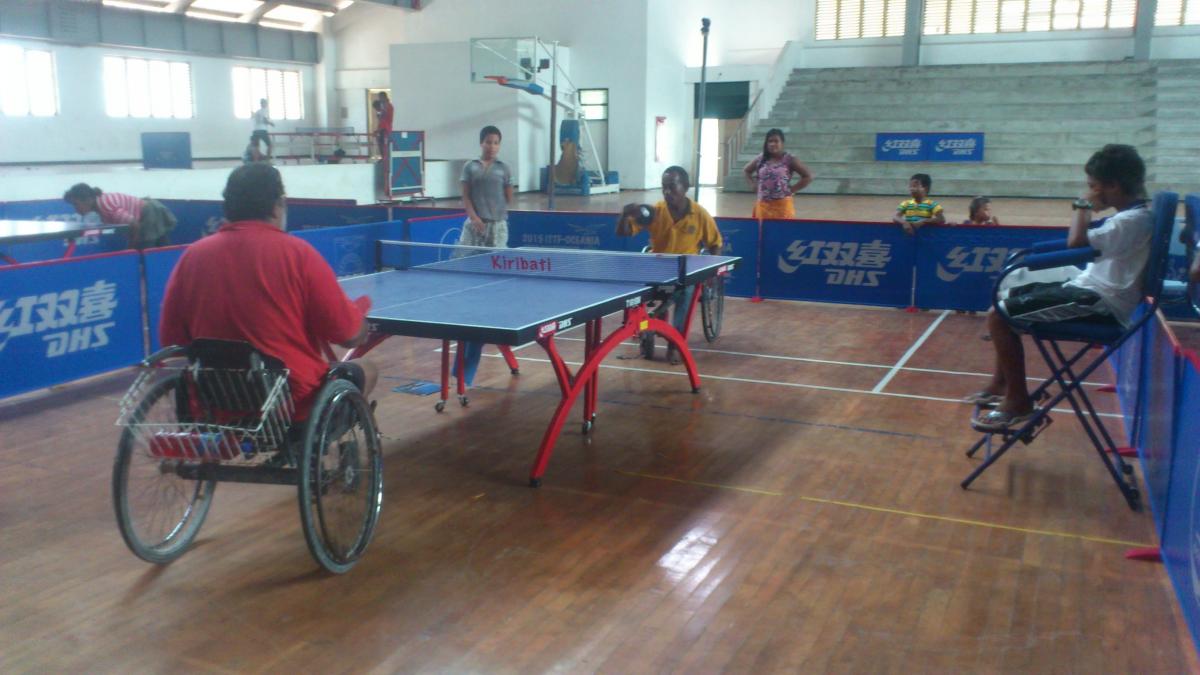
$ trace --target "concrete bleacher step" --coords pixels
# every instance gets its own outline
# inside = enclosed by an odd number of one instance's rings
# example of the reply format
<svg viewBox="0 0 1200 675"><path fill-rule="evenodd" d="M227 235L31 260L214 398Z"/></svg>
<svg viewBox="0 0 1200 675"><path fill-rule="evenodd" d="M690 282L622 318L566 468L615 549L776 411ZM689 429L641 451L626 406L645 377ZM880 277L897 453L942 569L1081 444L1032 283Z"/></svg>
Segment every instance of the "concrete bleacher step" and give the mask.
<svg viewBox="0 0 1200 675"><path fill-rule="evenodd" d="M934 175L936 195L992 195L1074 198L1079 192L1079 167L1096 148L1107 143L1129 143L1138 147L1146 160L1150 184L1195 191L1200 183L1200 60L1148 61L965 64L940 66L795 69L772 109L752 130L725 180L731 190L748 189L740 168L760 151L766 130L775 126L787 133L789 150L812 167L817 177L809 192L904 195L903 178L920 171ZM985 163L955 164L883 163L873 161L876 132L985 132ZM914 90L933 105L911 106Z"/></svg>
<svg viewBox="0 0 1200 675"><path fill-rule="evenodd" d="M980 77L1019 77L1042 76L1059 74L1072 77L1106 75L1134 75L1154 71L1154 66L1147 62L1098 61L1094 62L1015 63L906 66L857 67L847 68L794 69L789 78L789 82L836 80L840 81L874 79L939 79L954 75Z"/></svg>
<svg viewBox="0 0 1200 675"><path fill-rule="evenodd" d="M1072 146L1061 145L1050 147L1027 146L1023 147L1007 147L989 142L986 147L985 156L987 164L1065 164L1073 166L1086 159L1097 149L1095 144ZM874 162L875 148L872 142L868 145L850 145L816 146L788 144L788 152L807 163L818 162ZM756 152L743 154L737 158L742 167L757 156ZM1144 152L1143 157L1148 160L1156 156L1151 152Z"/></svg>
<svg viewBox="0 0 1200 675"><path fill-rule="evenodd" d="M822 90L818 87L808 91L790 90L779 96L776 105L799 105L805 107L871 106L898 105L908 107L912 105L912 91L905 87L884 87L880 86L857 91ZM1087 105L1112 106L1116 103L1110 93L1093 88L1084 94L1078 94L1068 88L1048 87L1040 90L1026 90L1016 105L1031 106L1053 105L1079 107L1082 103ZM963 92L970 89L938 89L922 89L922 101L947 106L960 106L972 109L1015 104L1012 97L1007 91ZM1161 90L1150 84L1145 86L1123 89L1124 95L1119 103L1134 102L1151 105L1157 100L1162 101ZM1191 101L1185 95L1186 89L1171 93L1182 102Z"/></svg>
<svg viewBox="0 0 1200 675"><path fill-rule="evenodd" d="M1032 105L1024 103L971 106L960 105L950 106L952 114L958 117L969 117L978 124L985 125L993 120L1039 122L1048 118L1067 118L1072 120L1093 119L1109 121L1121 119L1148 117L1154 114L1156 107L1155 102L1121 102L1078 104L1046 104ZM803 104L798 111L804 120L834 119L919 122L940 117L927 108L915 110L900 97L894 101L877 103L872 105L847 105L831 104L818 100Z"/></svg>
<svg viewBox="0 0 1200 675"><path fill-rule="evenodd" d="M1122 119L1101 119L1089 120L1085 126L1073 118L1045 119L993 119L984 124L978 119L966 117L894 120L865 119L805 119L802 112L797 112L794 117L783 117L774 115L760 122L763 130L776 127L798 133L844 133L869 129L873 132L902 131L972 131L1022 133L1071 132L1079 130L1083 127L1092 132L1134 132L1151 129L1155 124L1153 117Z"/></svg>

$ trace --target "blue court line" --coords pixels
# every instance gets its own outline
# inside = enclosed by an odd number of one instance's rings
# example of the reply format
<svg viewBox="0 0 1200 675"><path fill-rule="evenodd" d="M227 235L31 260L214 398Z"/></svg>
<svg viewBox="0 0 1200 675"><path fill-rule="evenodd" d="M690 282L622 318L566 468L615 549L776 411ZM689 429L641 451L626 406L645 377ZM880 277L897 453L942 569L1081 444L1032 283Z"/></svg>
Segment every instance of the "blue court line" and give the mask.
<svg viewBox="0 0 1200 675"><path fill-rule="evenodd" d="M723 417L728 417L811 427L926 440L941 440L939 437L855 426L812 422L791 418L708 410L704 410L702 414ZM692 408L675 407L661 404L654 404L606 399L597 399L600 404L655 409L674 412L693 412ZM506 388L491 387L483 385L475 385L471 389L497 392L509 395L522 395L561 399L560 395L544 392L513 392Z"/></svg>

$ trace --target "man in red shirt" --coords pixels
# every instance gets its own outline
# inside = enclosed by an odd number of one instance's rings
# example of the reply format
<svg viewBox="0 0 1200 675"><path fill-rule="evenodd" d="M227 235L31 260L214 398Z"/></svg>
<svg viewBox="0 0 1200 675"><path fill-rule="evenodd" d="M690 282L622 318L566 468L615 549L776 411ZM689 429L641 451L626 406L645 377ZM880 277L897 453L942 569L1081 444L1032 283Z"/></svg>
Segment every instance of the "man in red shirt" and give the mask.
<svg viewBox="0 0 1200 675"><path fill-rule="evenodd" d="M330 266L309 243L287 234L284 189L279 172L267 163L254 163L237 168L229 177L224 192L224 211L228 221L213 235L194 243L184 252L167 285L159 330L162 345L186 345L198 337L246 341L262 352L283 362L290 371L289 381L296 406L295 420L306 420L314 396L330 366L323 354L323 345L331 343L349 348L361 344L367 336L364 301L352 302L343 292ZM374 387L378 372L374 363L361 359L348 362L365 395Z"/></svg>
<svg viewBox="0 0 1200 675"><path fill-rule="evenodd" d="M378 119L376 134L379 152L381 157L386 160L388 156L387 151L393 125L394 109L386 92L379 92L374 106Z"/></svg>

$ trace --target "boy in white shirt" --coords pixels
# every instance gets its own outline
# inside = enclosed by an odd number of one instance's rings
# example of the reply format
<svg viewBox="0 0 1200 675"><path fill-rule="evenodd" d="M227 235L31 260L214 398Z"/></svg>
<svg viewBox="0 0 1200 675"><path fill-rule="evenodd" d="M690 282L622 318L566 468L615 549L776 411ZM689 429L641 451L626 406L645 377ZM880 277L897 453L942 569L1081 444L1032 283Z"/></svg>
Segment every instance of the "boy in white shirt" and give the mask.
<svg viewBox="0 0 1200 675"><path fill-rule="evenodd" d="M1150 251L1154 219L1145 199L1145 165L1133 146L1109 144L1094 154L1085 165L1087 193L1072 204L1074 212L1068 235L1068 248L1092 246L1099 256L1080 273L1066 282L1033 283L1013 288L999 306L1014 321L1029 323L1052 323L1071 320L1128 325L1142 297L1142 276ZM1022 425L1035 411L1026 383L1024 351L1020 337L994 309L988 314L988 326L997 355L996 369L987 388L966 398L967 402L996 408L976 420L975 427L992 432ZM1111 207L1117 210L1115 214L1099 221L1091 230L1093 212Z"/></svg>

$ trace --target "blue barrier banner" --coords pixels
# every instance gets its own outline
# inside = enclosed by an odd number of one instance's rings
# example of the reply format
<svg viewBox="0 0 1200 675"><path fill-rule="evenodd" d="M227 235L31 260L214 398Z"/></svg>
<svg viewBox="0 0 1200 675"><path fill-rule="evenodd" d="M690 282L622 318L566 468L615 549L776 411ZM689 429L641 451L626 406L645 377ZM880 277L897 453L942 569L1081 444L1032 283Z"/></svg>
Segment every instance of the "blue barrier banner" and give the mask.
<svg viewBox="0 0 1200 675"><path fill-rule="evenodd" d="M80 218L71 205L60 199L45 200L10 202L3 203L3 218L9 220L71 220Z"/></svg>
<svg viewBox="0 0 1200 675"><path fill-rule="evenodd" d="M1200 407L1200 360L1191 354L1181 357L1179 384L1175 399L1176 408L1174 437L1176 443L1167 491L1166 518L1162 525L1161 552L1165 566L1174 585L1181 609L1195 642L1200 644L1200 415L1196 414Z"/></svg>
<svg viewBox="0 0 1200 675"><path fill-rule="evenodd" d="M314 228L335 227L350 225L384 222L389 220L387 207L379 206L354 206L298 203L288 202L288 228L292 231Z"/></svg>
<svg viewBox="0 0 1200 675"><path fill-rule="evenodd" d="M462 234L462 222L467 219L467 214L460 211L446 216L436 216L420 218L410 218L405 224L407 225L406 240L429 244L448 244L452 246L458 243L458 239Z"/></svg>
<svg viewBox="0 0 1200 675"><path fill-rule="evenodd" d="M168 199L159 201L176 217L177 226L170 236L171 244L177 245L192 243L216 231L224 220L223 205L221 201Z"/></svg>
<svg viewBox="0 0 1200 675"><path fill-rule="evenodd" d="M415 218L422 218L464 213L461 208L443 208L416 206L405 206L394 205L387 207L391 213L391 219L396 220L401 220Z"/></svg>
<svg viewBox="0 0 1200 675"><path fill-rule="evenodd" d="M928 161L939 162L984 162L984 134L979 132L974 133L932 133L927 135L926 144L928 155Z"/></svg>
<svg viewBox="0 0 1200 675"><path fill-rule="evenodd" d="M875 134L875 162L923 162L929 159L929 142L925 134Z"/></svg>
<svg viewBox="0 0 1200 675"><path fill-rule="evenodd" d="M547 212L514 211L508 214L509 233L508 246L513 247L532 246L536 247L623 250L629 245L629 238L615 236L617 215L607 213Z"/></svg>
<svg viewBox="0 0 1200 675"><path fill-rule="evenodd" d="M805 221L763 221L761 291L763 296L772 298L904 307L910 305L915 252L915 237L907 235L897 226L888 224Z"/></svg>
<svg viewBox="0 0 1200 675"><path fill-rule="evenodd" d="M70 260L0 268L0 373L0 398L34 390L127 366L139 361L144 356L138 253L131 251Z"/></svg>
<svg viewBox="0 0 1200 675"><path fill-rule="evenodd" d="M994 283L1009 253L1028 247L1035 242L1066 238L1066 228L962 226L928 226L918 229L916 237L916 306L926 309L985 310L991 306L991 294Z"/></svg>
<svg viewBox="0 0 1200 675"><path fill-rule="evenodd" d="M1137 445L1149 494L1148 500L1157 525L1161 526L1164 521L1170 474L1175 442L1174 429L1177 410L1175 396L1178 384L1178 368L1177 345L1160 315L1151 318L1144 331L1143 355L1139 387L1143 400Z"/></svg>
<svg viewBox="0 0 1200 675"><path fill-rule="evenodd" d="M147 313L151 352L157 351L163 347L159 340L159 327L162 303L165 296L165 289L171 273L186 248L185 246L174 246L165 248L149 249L144 254L144 270L146 289L146 313Z"/></svg>
<svg viewBox="0 0 1200 675"><path fill-rule="evenodd" d="M727 296L752 297L756 291L756 277L758 266L758 223L757 219L739 218L715 218L723 239L723 254L742 257L742 262L730 272L725 288Z"/></svg>

